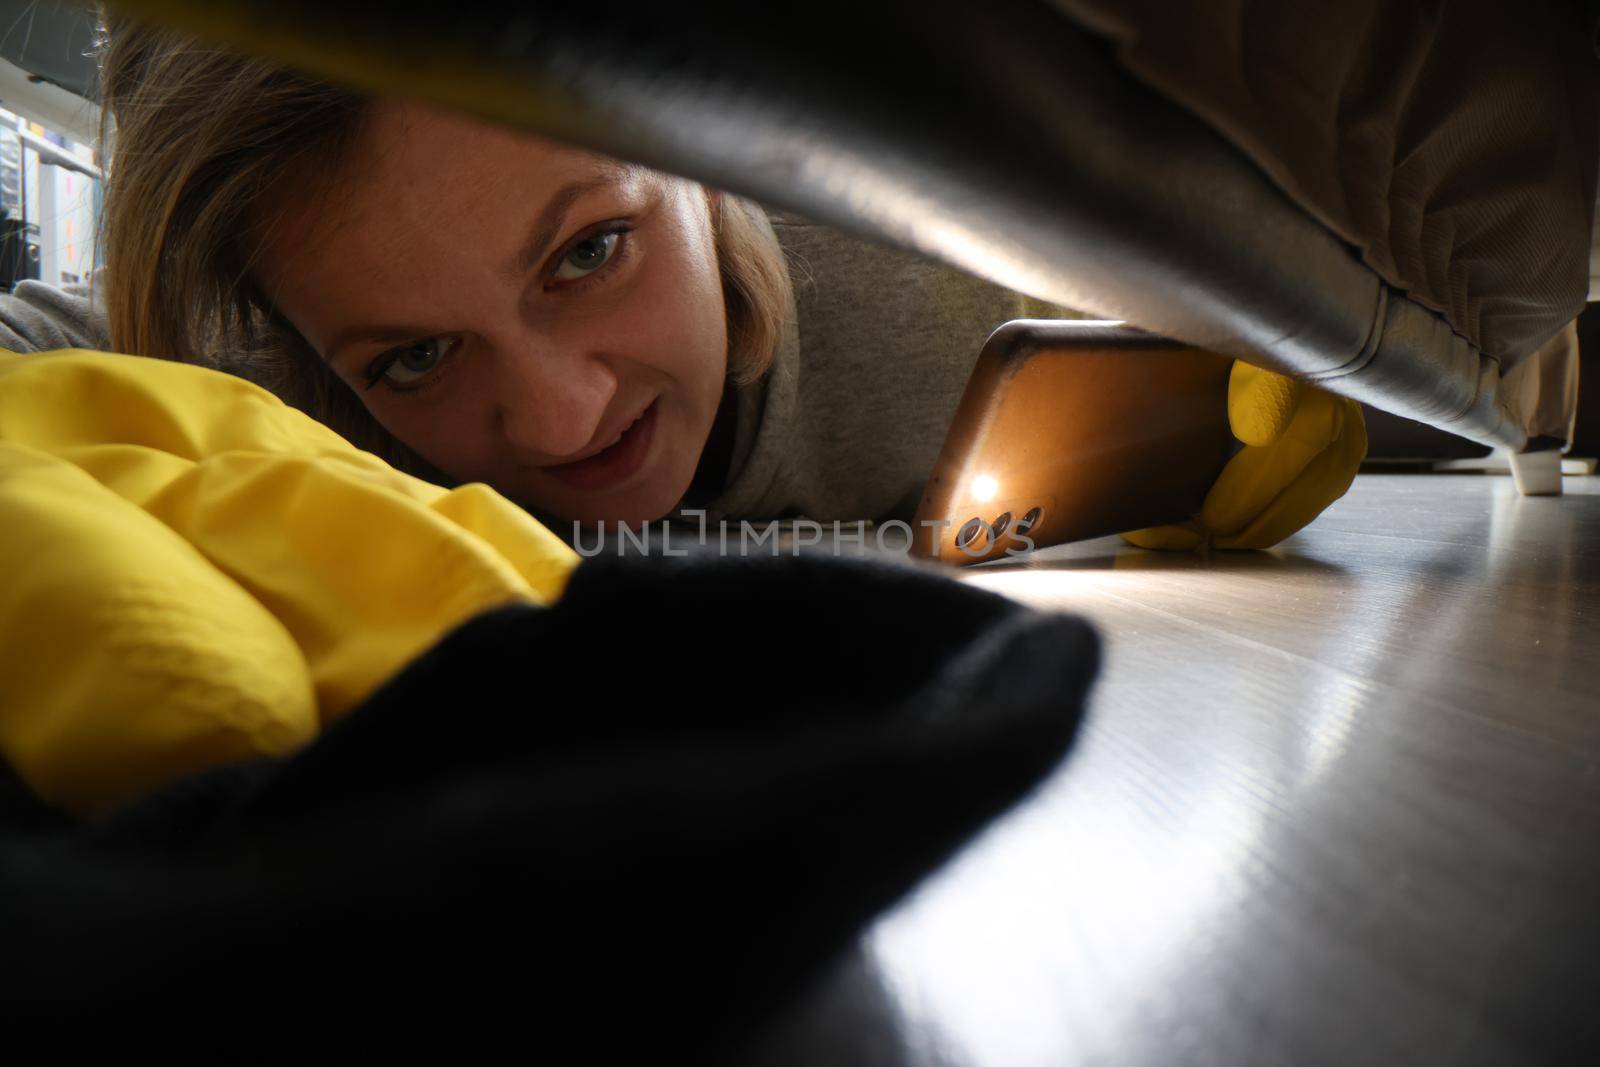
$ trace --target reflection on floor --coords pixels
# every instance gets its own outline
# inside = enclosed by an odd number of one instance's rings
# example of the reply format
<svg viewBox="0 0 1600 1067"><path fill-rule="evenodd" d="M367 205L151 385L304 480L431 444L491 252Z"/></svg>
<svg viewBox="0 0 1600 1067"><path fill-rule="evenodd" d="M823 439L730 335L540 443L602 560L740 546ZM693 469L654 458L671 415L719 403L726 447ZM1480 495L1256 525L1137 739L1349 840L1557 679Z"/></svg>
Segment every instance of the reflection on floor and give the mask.
<svg viewBox="0 0 1600 1067"><path fill-rule="evenodd" d="M1059 775L869 933L860 951L774 1041L771 1062L1057 1065L1600 1062L1595 970L1600 956L1600 478L1567 479L1565 498L1517 498L1508 478L1461 475L1366 476L1313 526L1274 551L1193 557L1150 554L1104 539L966 571L964 579L1044 608L1086 614L1107 638L1107 660L1079 746Z"/></svg>

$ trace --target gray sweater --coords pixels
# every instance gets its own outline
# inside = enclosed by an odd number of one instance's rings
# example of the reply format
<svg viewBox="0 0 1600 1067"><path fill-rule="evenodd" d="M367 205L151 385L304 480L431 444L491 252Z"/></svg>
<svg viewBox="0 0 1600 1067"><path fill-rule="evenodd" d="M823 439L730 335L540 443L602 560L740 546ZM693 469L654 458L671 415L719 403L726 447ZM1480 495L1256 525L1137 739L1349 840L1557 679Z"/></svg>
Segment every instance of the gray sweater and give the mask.
<svg viewBox="0 0 1600 1067"><path fill-rule="evenodd" d="M912 254L849 237L839 231L775 210L768 213L790 268L796 302L768 374L736 393L736 424L727 481L705 504L708 523L721 518L759 520L802 516L825 522L911 518L984 339L1000 324L1014 318L1074 317L1073 312L1024 296ZM52 287L27 280L0 298L0 346L15 351L109 347L105 316L87 286ZM551 524L566 537L565 523Z"/></svg>
<svg viewBox="0 0 1600 1067"><path fill-rule="evenodd" d="M73 285L57 288L36 281L26 280L17 284L12 294L0 296L0 348L16 352L34 352L65 348L107 349L109 343L109 333L103 309L91 297L90 285Z"/></svg>
<svg viewBox="0 0 1600 1067"><path fill-rule="evenodd" d="M864 241L790 214L768 209L775 233L788 258L797 306L767 376L741 391L733 456L726 487L707 503L708 519L805 517L822 521L911 519L984 340L997 327L1010 319L1081 317L1075 312L1028 297L913 254Z"/></svg>

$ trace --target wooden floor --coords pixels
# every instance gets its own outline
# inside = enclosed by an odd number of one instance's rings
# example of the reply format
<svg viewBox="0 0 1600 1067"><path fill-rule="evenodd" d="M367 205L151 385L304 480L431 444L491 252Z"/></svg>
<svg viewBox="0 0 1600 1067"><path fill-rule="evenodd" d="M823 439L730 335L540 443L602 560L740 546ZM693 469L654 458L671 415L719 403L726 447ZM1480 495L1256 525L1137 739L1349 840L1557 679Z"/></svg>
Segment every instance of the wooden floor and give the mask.
<svg viewBox="0 0 1600 1067"><path fill-rule="evenodd" d="M1567 479L1564 498L1517 498L1508 478L1477 475L1367 475L1313 526L1273 552L1218 554L1208 560L1141 552L1104 539L968 571L965 579L1037 606L1086 614L1106 636L1108 656L1079 745L1057 776L870 932L859 951L773 1039L769 1062L985 1065L1226 1065L1600 1063L1600 498L1600 478Z"/></svg>

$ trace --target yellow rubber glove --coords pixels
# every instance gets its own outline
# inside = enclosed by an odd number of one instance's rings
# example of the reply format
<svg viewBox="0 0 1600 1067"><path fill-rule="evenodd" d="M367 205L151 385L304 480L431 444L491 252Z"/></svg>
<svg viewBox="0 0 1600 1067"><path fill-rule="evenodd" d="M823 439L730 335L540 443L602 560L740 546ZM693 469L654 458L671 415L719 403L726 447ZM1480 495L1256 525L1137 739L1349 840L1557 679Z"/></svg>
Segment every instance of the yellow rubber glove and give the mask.
<svg viewBox="0 0 1600 1067"><path fill-rule="evenodd" d="M1238 360L1229 375L1228 413L1232 432L1245 446L1230 460L1207 495L1198 519L1182 524L1154 527L1122 534L1129 543L1149 549L1192 550L1203 546L1246 549L1271 547L1305 526L1348 490L1367 451L1367 438L1360 404L1321 389Z"/></svg>
<svg viewBox="0 0 1600 1067"><path fill-rule="evenodd" d="M558 598L579 556L529 515L482 484L448 490L402 474L247 381L217 371L160 360L76 351L31 355L0 354L0 565L10 577L0 608L0 753L41 797L90 815L177 775L251 754L278 754L306 741L325 721L349 709L455 626L483 610L511 602L548 603Z"/></svg>

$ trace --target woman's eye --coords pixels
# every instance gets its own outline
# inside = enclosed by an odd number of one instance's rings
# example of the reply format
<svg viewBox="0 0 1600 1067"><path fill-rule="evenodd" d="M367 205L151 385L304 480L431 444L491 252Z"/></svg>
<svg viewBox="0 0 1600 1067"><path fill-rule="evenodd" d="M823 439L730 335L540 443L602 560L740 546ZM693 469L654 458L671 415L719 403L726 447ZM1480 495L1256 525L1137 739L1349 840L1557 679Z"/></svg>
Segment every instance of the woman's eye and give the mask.
<svg viewBox="0 0 1600 1067"><path fill-rule="evenodd" d="M556 280L569 281L580 278L598 269L608 261L614 252L620 238L620 232L612 231L593 235L579 242L564 256L553 275Z"/></svg>
<svg viewBox="0 0 1600 1067"><path fill-rule="evenodd" d="M391 384L404 386L413 384L431 373L443 359L453 344L451 340L444 338L431 338L394 351L382 368L380 376Z"/></svg>

